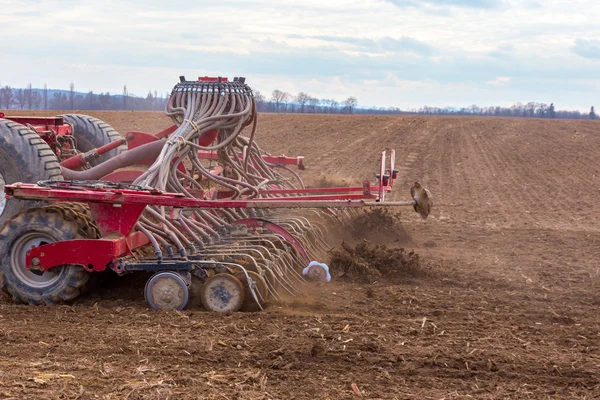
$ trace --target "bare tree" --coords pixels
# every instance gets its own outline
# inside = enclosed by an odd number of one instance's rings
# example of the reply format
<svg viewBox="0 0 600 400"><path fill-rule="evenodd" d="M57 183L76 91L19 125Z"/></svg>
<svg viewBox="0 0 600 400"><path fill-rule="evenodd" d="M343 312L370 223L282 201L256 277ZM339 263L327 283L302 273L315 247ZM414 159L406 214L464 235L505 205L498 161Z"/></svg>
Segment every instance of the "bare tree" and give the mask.
<svg viewBox="0 0 600 400"><path fill-rule="evenodd" d="M32 96L33 90L32 92L32 87L31 83L29 83L24 91L25 100L27 104L27 108L31 110L32 108Z"/></svg>
<svg viewBox="0 0 600 400"><path fill-rule="evenodd" d="M42 102L43 101L42 96L39 91L35 91L32 95L32 103L35 109L40 109Z"/></svg>
<svg viewBox="0 0 600 400"><path fill-rule="evenodd" d="M3 105L6 110L10 109L10 107L13 101L13 91L11 87L7 85L4 88L0 89L0 106Z"/></svg>
<svg viewBox="0 0 600 400"><path fill-rule="evenodd" d="M106 110L111 109L111 97L109 92L105 92L107 93L101 93L99 97L100 105L103 110Z"/></svg>
<svg viewBox="0 0 600 400"><path fill-rule="evenodd" d="M288 101L289 103L293 98L293 96L289 93L285 92L282 100L283 108L283 112L287 112Z"/></svg>
<svg viewBox="0 0 600 400"><path fill-rule="evenodd" d="M552 118L556 118L556 113L554 103L551 103L549 107L549 117Z"/></svg>
<svg viewBox="0 0 600 400"><path fill-rule="evenodd" d="M44 92L43 96L44 108L46 111L48 108L48 90L47 85L48 84L44 83Z"/></svg>
<svg viewBox="0 0 600 400"><path fill-rule="evenodd" d="M50 105L52 109L59 110L64 110L68 102L67 94L59 92L54 92L52 101Z"/></svg>
<svg viewBox="0 0 600 400"><path fill-rule="evenodd" d="M274 90L272 93L272 98L275 103L276 111L279 111L281 103L282 104L287 105L287 101L289 101L290 97L289 93L283 92L279 90Z"/></svg>
<svg viewBox="0 0 600 400"><path fill-rule="evenodd" d="M313 113L316 113L316 109L320 102L320 100L316 98L310 97L308 100L308 102L311 108Z"/></svg>
<svg viewBox="0 0 600 400"><path fill-rule="evenodd" d="M344 101L345 106L349 114L352 114L354 109L355 108L357 104L357 99L354 97L352 96L350 97Z"/></svg>
<svg viewBox="0 0 600 400"><path fill-rule="evenodd" d="M154 109L154 98L151 90L149 90L148 95L147 93L146 100L147 106L150 110Z"/></svg>
<svg viewBox="0 0 600 400"><path fill-rule="evenodd" d="M70 110L74 110L75 101L75 88L74 83L71 83L69 89L69 106Z"/></svg>
<svg viewBox="0 0 600 400"><path fill-rule="evenodd" d="M266 99L264 95L260 92L259 91L255 91L254 94L254 99L257 106L257 110L260 111L264 111L264 105L266 101Z"/></svg>
<svg viewBox="0 0 600 400"><path fill-rule="evenodd" d="M329 101L328 99L329 111L330 113L334 113L337 112L339 105L339 103L334 99L330 99Z"/></svg>
<svg viewBox="0 0 600 400"><path fill-rule="evenodd" d="M85 97L85 101L89 111L94 109L94 104L96 96L94 95L93 91L90 90Z"/></svg>
<svg viewBox="0 0 600 400"><path fill-rule="evenodd" d="M296 101L300 107L300 112L304 114L306 102L307 103L308 101L309 103L310 97L307 93L301 92L296 96Z"/></svg>
<svg viewBox="0 0 600 400"><path fill-rule="evenodd" d="M24 93L23 89L14 89L15 94L15 98L21 110L25 108L24 107L26 102L25 91Z"/></svg>
<svg viewBox="0 0 600 400"><path fill-rule="evenodd" d="M128 86L124 85L123 94L123 108L124 110L127 108L127 104L128 94L127 87Z"/></svg>

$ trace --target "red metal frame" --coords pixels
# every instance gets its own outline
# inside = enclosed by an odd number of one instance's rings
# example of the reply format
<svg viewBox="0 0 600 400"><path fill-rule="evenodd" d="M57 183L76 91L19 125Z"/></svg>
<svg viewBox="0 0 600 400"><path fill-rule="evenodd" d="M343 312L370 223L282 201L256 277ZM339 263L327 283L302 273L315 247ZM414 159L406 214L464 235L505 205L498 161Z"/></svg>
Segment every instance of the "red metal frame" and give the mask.
<svg viewBox="0 0 600 400"><path fill-rule="evenodd" d="M5 186L5 191L8 196L24 199L42 199L48 201L66 201L87 202L90 206L92 217L97 223L103 237L95 240L74 240L54 243L33 248L27 252L26 262L28 266L35 265L35 269L44 270L67 264L80 264L90 271L102 271L122 257L132 255L132 250L148 244L150 239L141 232L133 232L133 229L147 205L164 206L176 209L190 208L197 209L240 208L317 208L362 207L367 204L364 200L375 200L376 204L383 205L382 198L372 193L381 193L390 190L392 186L384 186L381 178L375 188L367 181L360 187L338 188L317 188L264 191L265 193L293 195L288 197L249 199L249 198L217 200L206 200L199 198L190 198L178 193L163 193L159 191L145 191L126 189L84 187L58 183L52 188L31 184L19 183ZM247 219L236 222L255 229L260 227L282 235L295 247L303 258L307 260L308 256L299 242L283 228L270 222L256 219ZM386 205L411 205L413 202L395 202ZM304 195L308 193L321 193L316 195ZM381 162L385 163L385 153Z"/></svg>
<svg viewBox="0 0 600 400"><path fill-rule="evenodd" d="M4 116L3 113L1 117L18 123L31 126L40 136L45 141L52 146L55 142L58 135L72 135L72 128L70 124L65 124L62 117L41 117L19 116Z"/></svg>
<svg viewBox="0 0 600 400"><path fill-rule="evenodd" d="M22 183L5 186L6 195L23 199L39 199L51 202L70 201L87 202L102 235L101 239L85 239L57 242L33 248L27 252L26 264L40 270L46 270L60 265L71 264L83 265L88 271L104 271L111 263L115 265L119 258L133 255L132 250L149 244L150 240L144 233L132 231L147 205L172 207L172 211L185 208L203 209L238 208L321 208L362 207L366 205L365 200L371 200L383 206L385 193L391 190L395 176L394 168L395 154L393 149L390 158L391 163L389 171L385 169L386 153L382 151L379 182L374 187L366 180L362 186L323 188L289 189L266 189L258 191L261 196L277 196L256 199L244 197L231 199L234 193L229 191L218 192L216 200L206 200L204 191L197 191L194 198L185 197L183 194L96 187L73 186L68 184L58 184L52 188ZM154 135L142 132L129 132L123 140L113 142L84 154L79 154L63 161L60 166L70 169L78 169L85 165L88 159L112 150L126 142L129 149L165 138L179 127L174 125ZM56 135L72 135L72 127L64 122L62 117L9 117L15 122L32 125L44 140L50 144L56 141ZM261 228L282 235L297 251L308 262L308 255L299 241L282 227L269 221L249 218L235 222L255 230ZM276 166L297 165L299 169L304 170L303 157L263 156L263 161ZM132 181L140 174L139 167L132 166L108 175L106 181ZM201 133L199 144L207 147L217 138L218 130ZM218 159L218 155L214 152L198 151L199 158ZM412 202L397 202L389 205L410 205ZM155 160L143 160L142 165L151 165ZM182 164L175 161L182 172L187 172ZM199 80L215 81L219 79L206 77Z"/></svg>

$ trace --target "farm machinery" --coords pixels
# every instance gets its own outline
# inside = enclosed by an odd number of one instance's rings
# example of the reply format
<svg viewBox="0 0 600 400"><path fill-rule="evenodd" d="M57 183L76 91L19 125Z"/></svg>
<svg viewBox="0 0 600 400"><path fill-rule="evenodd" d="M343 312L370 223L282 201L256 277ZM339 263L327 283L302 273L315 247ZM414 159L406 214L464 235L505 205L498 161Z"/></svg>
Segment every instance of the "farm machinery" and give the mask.
<svg viewBox="0 0 600 400"><path fill-rule="evenodd" d="M107 124L92 117L74 114L51 118L12 117L0 119L0 185L4 186L6 197L0 207L0 288L17 302L32 304L54 304L73 300L90 288L95 276L111 272L120 275L142 271L150 274L144 290L146 300L153 309L184 309L195 286L205 309L218 312L253 311L263 310L268 299L298 294L303 283L312 275L300 272L315 264L312 276L319 276L319 263L311 262L326 254L327 225L345 220L359 207L411 206L425 219L431 210L431 193L417 183L412 187L410 201L384 201L397 176L394 151L382 152L379 170L374 184L367 180L361 186L307 188L293 166L304 170L304 157L273 156L261 149L255 141L257 114L252 91L243 78L201 78L191 82L181 76L167 103L166 113L175 124L159 133L129 132L122 137ZM249 135L241 134L248 127Z"/></svg>

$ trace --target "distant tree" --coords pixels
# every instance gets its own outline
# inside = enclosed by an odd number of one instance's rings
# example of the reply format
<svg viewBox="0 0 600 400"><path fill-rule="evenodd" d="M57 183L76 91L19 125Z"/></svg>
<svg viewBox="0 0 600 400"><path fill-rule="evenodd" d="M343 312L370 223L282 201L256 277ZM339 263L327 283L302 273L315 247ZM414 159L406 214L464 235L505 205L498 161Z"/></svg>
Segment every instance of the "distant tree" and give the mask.
<svg viewBox="0 0 600 400"><path fill-rule="evenodd" d="M593 120L596 119L597 116L596 115L594 106L592 106L589 113L589 118Z"/></svg>
<svg viewBox="0 0 600 400"><path fill-rule="evenodd" d="M21 110L24 109L25 103L26 103L26 99L25 92L24 93L23 89L14 89L15 95L16 96L14 96Z"/></svg>
<svg viewBox="0 0 600 400"><path fill-rule="evenodd" d="M535 111L537 116L540 118L544 118L547 117L548 113L548 105L544 103L540 103L536 109Z"/></svg>
<svg viewBox="0 0 600 400"><path fill-rule="evenodd" d="M68 101L67 95L64 93L58 92L53 93L53 98L50 105L50 108L56 110L63 110L66 108Z"/></svg>
<svg viewBox="0 0 600 400"><path fill-rule="evenodd" d="M336 113L338 110L339 104L335 99L331 99L327 101L327 103L329 107L329 112L332 113Z"/></svg>
<svg viewBox="0 0 600 400"><path fill-rule="evenodd" d="M85 102L88 110L93 110L96 97L93 92L93 91L90 90L85 97Z"/></svg>
<svg viewBox="0 0 600 400"><path fill-rule="evenodd" d="M109 92L105 92L107 93L101 93L99 97L100 105L103 110L107 110L111 109L111 97Z"/></svg>
<svg viewBox="0 0 600 400"><path fill-rule="evenodd" d="M124 85L123 94L123 108L124 110L127 109L127 104L128 94L127 87L128 86Z"/></svg>
<svg viewBox="0 0 600 400"><path fill-rule="evenodd" d="M283 92L279 90L274 90L272 93L272 99L275 103L276 111L279 111L280 107L281 104L286 105L290 98L290 97L289 93Z"/></svg>
<svg viewBox="0 0 600 400"><path fill-rule="evenodd" d="M296 96L296 101L300 107L300 113L304 113L305 111L305 106L306 104L310 99L311 98L307 93L301 92Z"/></svg>
<svg viewBox="0 0 600 400"><path fill-rule="evenodd" d="M255 91L254 94L254 98L257 108L258 111L265 111L265 105L266 99L264 95L259 91Z"/></svg>
<svg viewBox="0 0 600 400"><path fill-rule="evenodd" d="M316 98L310 97L308 100L308 102L311 108L313 113L316 113L317 106L319 105L320 101L320 100Z"/></svg>
<svg viewBox="0 0 600 400"><path fill-rule="evenodd" d="M24 91L25 100L27 104L27 108L31 110L32 108L32 96L33 94L32 87L31 83L29 83Z"/></svg>
<svg viewBox="0 0 600 400"><path fill-rule="evenodd" d="M154 109L154 97L151 90L150 90L147 95L146 98L147 106L150 110Z"/></svg>
<svg viewBox="0 0 600 400"><path fill-rule="evenodd" d="M5 109L10 109L10 107L13 101L13 97L14 97L12 88L10 86L6 85L6 86L0 89L0 106L4 106Z"/></svg>
<svg viewBox="0 0 600 400"><path fill-rule="evenodd" d="M43 100L42 96L39 91L35 91L32 95L32 103L34 108L36 109L40 109Z"/></svg>
<svg viewBox="0 0 600 400"><path fill-rule="evenodd" d="M551 103L549 108L548 113L549 118L556 118L556 114L555 107L553 103Z"/></svg>
<svg viewBox="0 0 600 400"><path fill-rule="evenodd" d="M69 93L69 106L70 110L74 110L75 108L75 88L74 83L72 83L70 84Z"/></svg>
<svg viewBox="0 0 600 400"><path fill-rule="evenodd" d="M357 104L357 99L354 97L352 96L347 99L344 102L346 109L349 114L352 114Z"/></svg>
<svg viewBox="0 0 600 400"><path fill-rule="evenodd" d="M74 98L74 101L75 109L85 109L87 108L85 104L85 97L80 94L76 94Z"/></svg>
<svg viewBox="0 0 600 400"><path fill-rule="evenodd" d="M44 82L43 100L44 105L44 109L47 110L48 108L48 90L46 82L45 84Z"/></svg>

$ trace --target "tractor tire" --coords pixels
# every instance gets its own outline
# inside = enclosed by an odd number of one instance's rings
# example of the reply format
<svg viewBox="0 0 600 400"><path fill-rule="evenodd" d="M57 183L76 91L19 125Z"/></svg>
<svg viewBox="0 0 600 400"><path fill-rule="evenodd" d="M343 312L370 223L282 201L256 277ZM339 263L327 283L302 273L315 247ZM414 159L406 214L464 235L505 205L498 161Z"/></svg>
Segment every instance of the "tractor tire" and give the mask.
<svg viewBox="0 0 600 400"><path fill-rule="evenodd" d="M73 134L77 143L77 150L84 153L93 149L106 145L113 141L121 139L121 135L108 124L101 120L87 115L79 114L67 114L59 116L63 118L64 122L70 124L73 128ZM91 167L98 165L103 162L118 155L127 150L127 145L122 145L117 148L106 153L90 162Z"/></svg>
<svg viewBox="0 0 600 400"><path fill-rule="evenodd" d="M40 201L12 199L6 200L4 196L4 185L18 182L33 183L43 180L62 180L60 165L57 158L45 141L39 137L38 133L23 125L0 118L0 229L8 219L25 209L44 205Z"/></svg>
<svg viewBox="0 0 600 400"><path fill-rule="evenodd" d="M7 221L0 233L0 289L13 298L15 302L33 305L58 304L73 300L89 287L90 274L82 266L76 265L63 265L43 272L28 270L25 265L25 256L27 251L33 247L58 241L93 238L96 234L84 216L60 204L55 204L36 209L26 210Z"/></svg>

